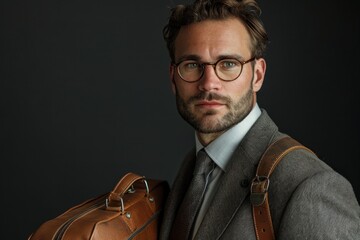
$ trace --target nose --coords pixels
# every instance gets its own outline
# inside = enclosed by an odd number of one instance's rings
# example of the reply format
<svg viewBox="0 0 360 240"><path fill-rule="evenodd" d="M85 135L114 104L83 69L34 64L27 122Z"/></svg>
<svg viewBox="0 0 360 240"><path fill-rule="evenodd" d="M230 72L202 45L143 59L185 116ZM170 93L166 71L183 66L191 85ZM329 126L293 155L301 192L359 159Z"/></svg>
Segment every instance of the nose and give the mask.
<svg viewBox="0 0 360 240"><path fill-rule="evenodd" d="M199 89L202 91L211 91L218 90L221 88L222 84L222 82L217 75L215 71L215 65L210 64L206 64L205 66L204 64L204 72L199 82Z"/></svg>

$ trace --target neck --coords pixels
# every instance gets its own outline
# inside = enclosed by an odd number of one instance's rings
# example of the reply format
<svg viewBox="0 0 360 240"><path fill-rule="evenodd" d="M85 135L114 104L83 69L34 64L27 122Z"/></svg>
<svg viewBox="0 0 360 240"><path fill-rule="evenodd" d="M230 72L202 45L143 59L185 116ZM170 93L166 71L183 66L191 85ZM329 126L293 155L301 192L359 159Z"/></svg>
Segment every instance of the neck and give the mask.
<svg viewBox="0 0 360 240"><path fill-rule="evenodd" d="M197 136L200 142L204 147L208 145L223 133L226 131L220 131L222 132L210 133L203 133L197 132Z"/></svg>

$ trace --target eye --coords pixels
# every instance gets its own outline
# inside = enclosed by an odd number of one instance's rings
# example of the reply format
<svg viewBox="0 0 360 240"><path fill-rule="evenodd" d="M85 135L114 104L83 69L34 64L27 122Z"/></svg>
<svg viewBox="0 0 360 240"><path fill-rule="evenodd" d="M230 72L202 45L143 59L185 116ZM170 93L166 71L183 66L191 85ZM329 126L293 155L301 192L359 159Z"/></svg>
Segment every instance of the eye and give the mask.
<svg viewBox="0 0 360 240"><path fill-rule="evenodd" d="M180 71L185 72L199 71L200 68L201 70L201 64L198 63L198 62L191 60L186 60L188 61L181 62L179 65L179 67Z"/></svg>
<svg viewBox="0 0 360 240"><path fill-rule="evenodd" d="M221 61L218 64L219 68L223 70L230 70L241 67L241 65L238 60L232 59L225 59Z"/></svg>
<svg viewBox="0 0 360 240"><path fill-rule="evenodd" d="M199 68L199 64L196 62L186 62L188 61L184 62L183 66L184 68L189 70L194 69L195 69Z"/></svg>

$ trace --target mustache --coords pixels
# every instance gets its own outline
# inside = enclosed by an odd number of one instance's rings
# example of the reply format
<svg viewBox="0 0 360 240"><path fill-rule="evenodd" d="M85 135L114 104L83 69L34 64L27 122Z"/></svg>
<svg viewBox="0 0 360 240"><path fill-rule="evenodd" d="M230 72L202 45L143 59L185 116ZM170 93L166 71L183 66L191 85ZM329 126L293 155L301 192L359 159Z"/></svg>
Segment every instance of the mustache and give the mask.
<svg viewBox="0 0 360 240"><path fill-rule="evenodd" d="M220 101L226 103L231 103L231 99L230 98L216 93L202 92L198 94L189 98L188 103L190 103L196 101L203 100L210 101L215 100Z"/></svg>

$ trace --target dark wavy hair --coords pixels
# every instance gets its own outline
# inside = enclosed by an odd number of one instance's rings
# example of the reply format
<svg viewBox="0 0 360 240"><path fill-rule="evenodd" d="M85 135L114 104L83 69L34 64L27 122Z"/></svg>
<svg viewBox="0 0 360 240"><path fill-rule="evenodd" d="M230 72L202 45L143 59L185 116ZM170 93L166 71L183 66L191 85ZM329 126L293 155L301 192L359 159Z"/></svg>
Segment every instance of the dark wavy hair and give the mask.
<svg viewBox="0 0 360 240"><path fill-rule="evenodd" d="M222 20L235 17L243 23L248 31L251 39L251 51L254 57L258 58L263 57L268 41L268 37L263 23L260 18L261 12L260 8L255 0L195 0L192 4L184 5L178 5L171 9L171 12L168 23L163 29L163 36L167 45L171 60L174 61L175 44L174 43L181 27L206 20Z"/></svg>

